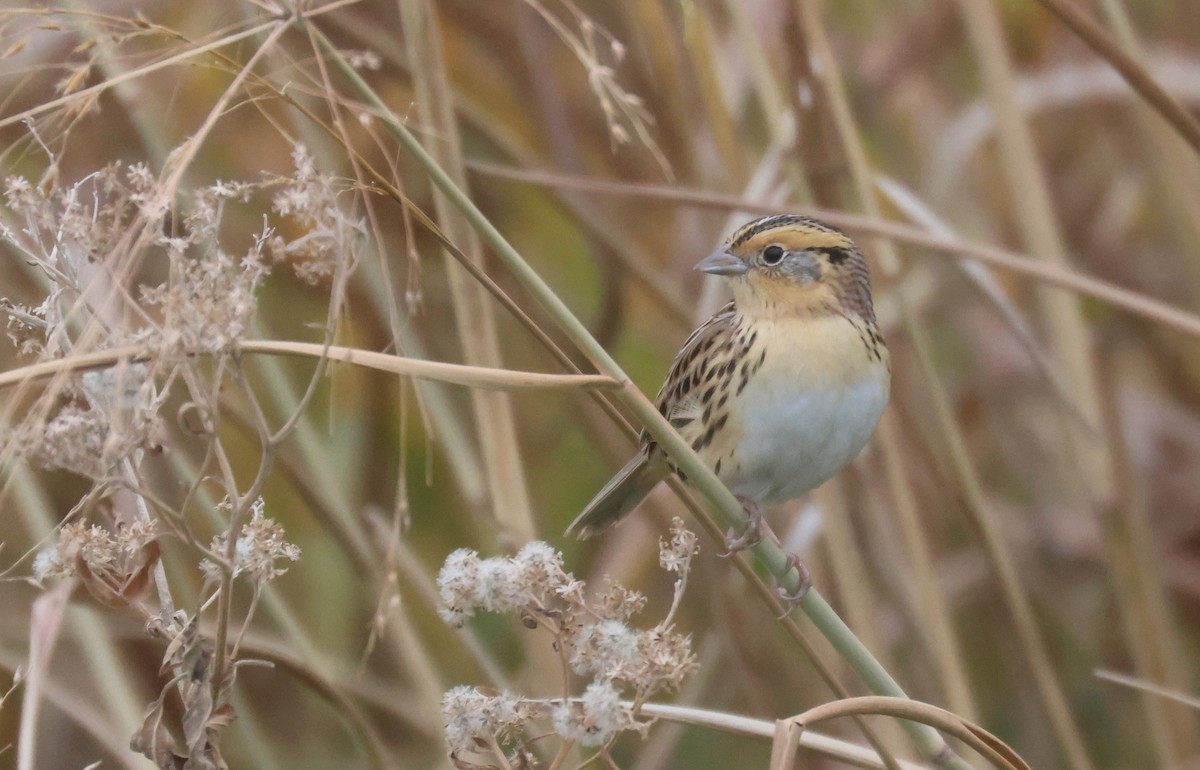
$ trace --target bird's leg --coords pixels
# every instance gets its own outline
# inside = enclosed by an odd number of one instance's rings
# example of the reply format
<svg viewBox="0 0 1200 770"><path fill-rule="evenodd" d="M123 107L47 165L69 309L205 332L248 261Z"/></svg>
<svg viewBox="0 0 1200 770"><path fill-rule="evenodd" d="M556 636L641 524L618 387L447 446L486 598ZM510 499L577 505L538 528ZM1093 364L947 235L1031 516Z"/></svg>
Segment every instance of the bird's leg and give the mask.
<svg viewBox="0 0 1200 770"><path fill-rule="evenodd" d="M731 527L726 534L726 546L728 550L722 556L727 557L739 551L752 547L762 540L764 536L769 537L778 545L782 546L781 542L767 523L758 503L752 499L738 495L737 499L741 502L748 518L747 525L739 536ZM808 569L796 553L787 552L783 576L795 568L798 578L798 585L794 591L786 591L773 579L774 588L787 608L785 615L790 613L799 603L811 588L811 577Z"/></svg>
<svg viewBox="0 0 1200 770"><path fill-rule="evenodd" d="M739 551L752 547L762 540L765 533L770 531L758 503L752 499L738 495L737 499L741 502L748 519L747 526L740 534L736 534L732 527L726 532L726 541L727 553L723 556L729 556Z"/></svg>

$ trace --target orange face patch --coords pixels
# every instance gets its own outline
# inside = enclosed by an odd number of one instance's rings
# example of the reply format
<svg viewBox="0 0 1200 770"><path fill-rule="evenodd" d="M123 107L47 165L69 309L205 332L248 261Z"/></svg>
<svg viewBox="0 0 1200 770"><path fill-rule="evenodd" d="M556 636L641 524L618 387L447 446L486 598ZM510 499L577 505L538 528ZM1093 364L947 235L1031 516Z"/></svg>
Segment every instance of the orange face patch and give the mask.
<svg viewBox="0 0 1200 770"><path fill-rule="evenodd" d="M742 280L733 281L733 289L739 309L745 314L752 317L777 317L822 315L836 308L838 301L835 289L825 280L812 283L799 283L787 277L761 269L751 270Z"/></svg>

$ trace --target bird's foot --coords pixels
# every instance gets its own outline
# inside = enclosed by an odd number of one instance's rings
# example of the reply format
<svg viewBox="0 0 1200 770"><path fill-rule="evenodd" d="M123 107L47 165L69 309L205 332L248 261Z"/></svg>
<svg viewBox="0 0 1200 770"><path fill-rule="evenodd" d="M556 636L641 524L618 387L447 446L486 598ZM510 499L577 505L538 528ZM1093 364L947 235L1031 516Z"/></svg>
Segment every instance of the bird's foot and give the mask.
<svg viewBox="0 0 1200 770"><path fill-rule="evenodd" d="M728 557L739 551L752 547L761 541L769 530L766 524L765 518L756 502L750 499L738 496L738 499L742 504L748 518L747 525L739 535L732 527L726 532L726 543L727 552L721 556Z"/></svg>
<svg viewBox="0 0 1200 770"><path fill-rule="evenodd" d="M786 609L781 618L790 614L799 604L812 586L811 577L809 571L799 556L793 553L788 553L783 574L784 578L793 569L797 571L798 579L797 587L790 591L779 585L776 579L772 577L772 585L779 597L785 605Z"/></svg>

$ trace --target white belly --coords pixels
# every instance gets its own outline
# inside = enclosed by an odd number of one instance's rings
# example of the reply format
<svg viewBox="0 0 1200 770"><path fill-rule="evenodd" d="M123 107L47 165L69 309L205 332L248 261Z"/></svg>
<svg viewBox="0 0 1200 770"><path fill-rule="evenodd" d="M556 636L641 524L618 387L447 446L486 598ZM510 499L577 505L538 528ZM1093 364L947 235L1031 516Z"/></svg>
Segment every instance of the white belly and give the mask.
<svg viewBox="0 0 1200 770"><path fill-rule="evenodd" d="M797 498L830 478L860 452L873 434L888 399L889 377L886 367L881 364L869 367L869 375L848 384L830 383L823 387L801 389L791 380L772 378L754 378L743 395L743 431L738 453L743 461L719 475L736 495L762 502L775 503Z"/></svg>

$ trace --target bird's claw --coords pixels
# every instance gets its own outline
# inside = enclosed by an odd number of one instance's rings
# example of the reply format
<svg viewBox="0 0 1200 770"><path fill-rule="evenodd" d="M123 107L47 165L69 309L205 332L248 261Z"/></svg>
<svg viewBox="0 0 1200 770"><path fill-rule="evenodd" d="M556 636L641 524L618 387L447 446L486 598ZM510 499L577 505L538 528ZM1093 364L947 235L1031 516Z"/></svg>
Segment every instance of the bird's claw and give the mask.
<svg viewBox="0 0 1200 770"><path fill-rule="evenodd" d="M735 553L752 547L762 540L766 531L766 525L765 518L757 506L747 500L741 500L748 517L747 525L739 535L732 527L726 533L726 544L727 552L720 555L724 557L730 557Z"/></svg>
<svg viewBox="0 0 1200 770"><path fill-rule="evenodd" d="M772 577L772 586L779 597L784 602L786 609L780 619L790 614L803 599L812 586L810 573L800 558L795 553L788 553L783 574L785 577L792 569L796 570L798 577L798 584L795 590L789 591L780 586L776 578Z"/></svg>

